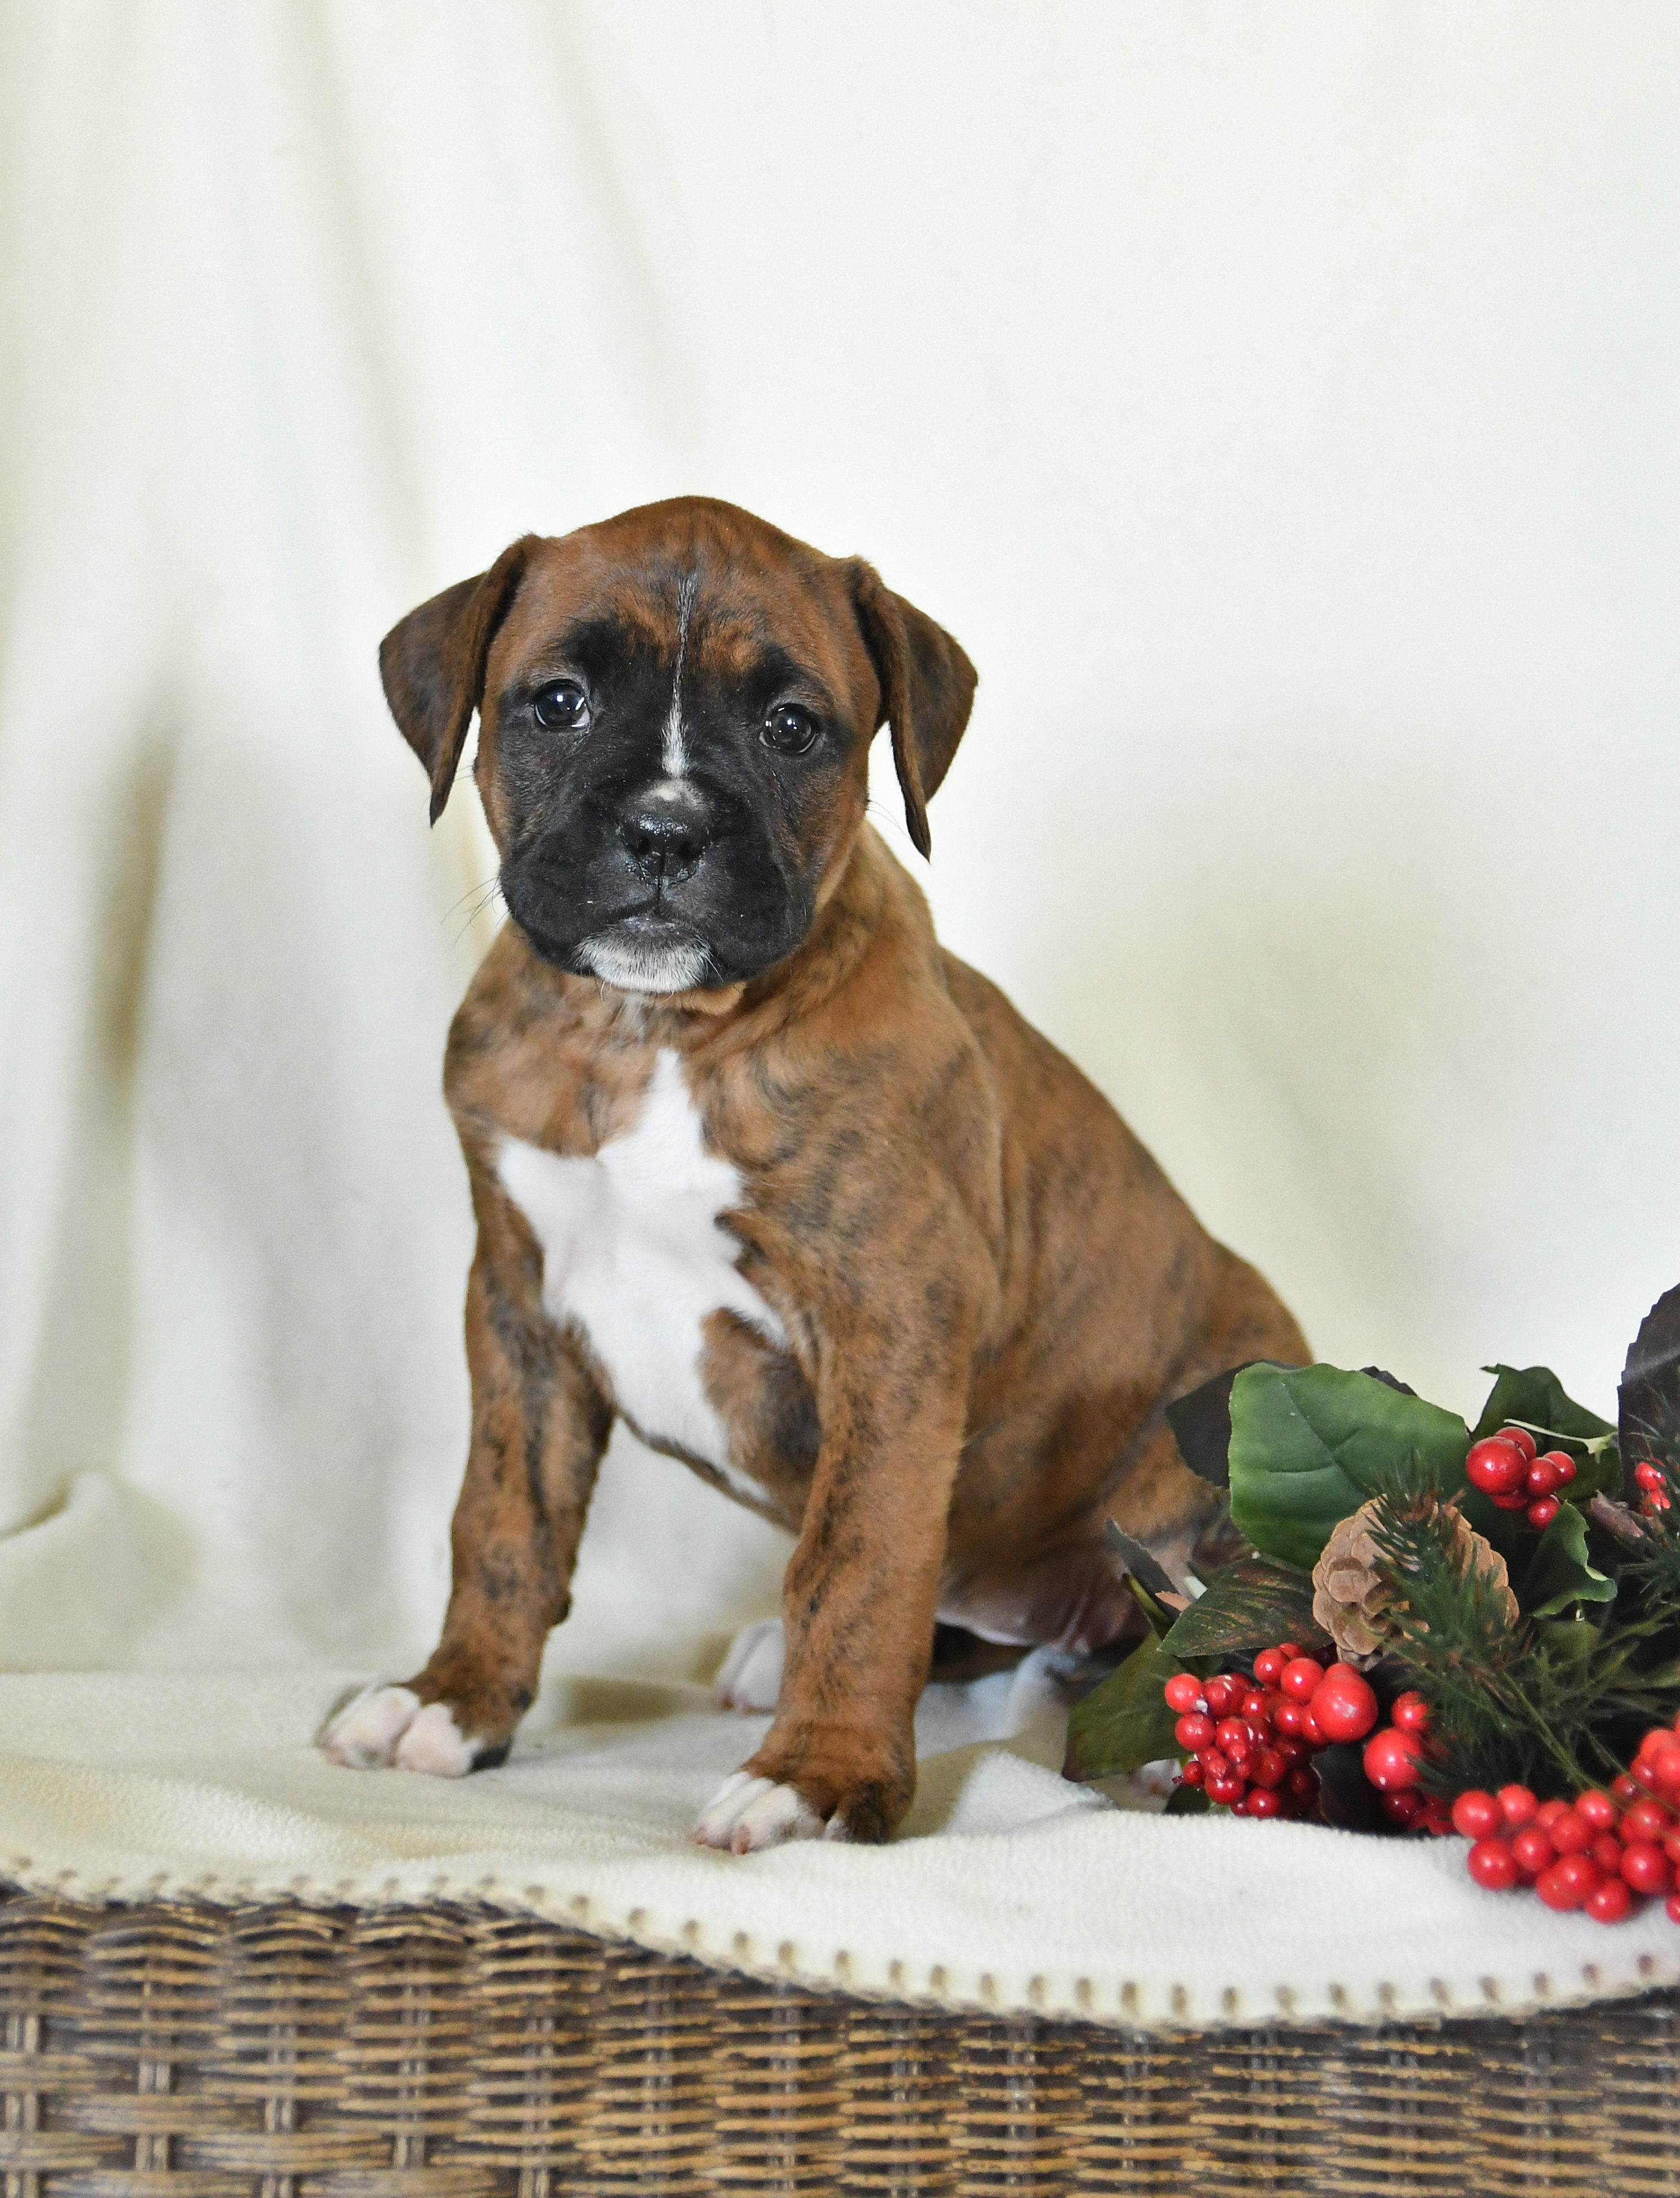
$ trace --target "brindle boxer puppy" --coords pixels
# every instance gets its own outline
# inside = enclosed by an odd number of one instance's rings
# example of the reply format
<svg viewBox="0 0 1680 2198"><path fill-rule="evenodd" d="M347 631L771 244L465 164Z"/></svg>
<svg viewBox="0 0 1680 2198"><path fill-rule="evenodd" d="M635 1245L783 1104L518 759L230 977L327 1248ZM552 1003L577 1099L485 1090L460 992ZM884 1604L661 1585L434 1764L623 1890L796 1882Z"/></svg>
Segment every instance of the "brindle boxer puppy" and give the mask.
<svg viewBox="0 0 1680 2198"><path fill-rule="evenodd" d="M1212 1499L1177 1460L1162 1403L1241 1360L1306 1358L1296 1324L1255 1271L1209 1238L1100 1094L982 978L937 945L921 893L865 822L867 750L885 722L915 843L968 720L976 676L960 647L859 561L834 561L726 503L682 498L554 539L528 538L403 619L381 650L387 697L444 808L476 706L482 720L476 770L509 915L452 1026L445 1080L468 1168L480 1234L466 1306L474 1433L453 1531L453 1588L440 1644L421 1673L352 1703L323 1736L334 1760L456 1774L503 1759L561 1619L595 1475L613 1418L799 1537L784 1584L785 1670L769 1736L699 1819L696 1839L739 1852L799 1836L886 1839L913 1795L912 1720L938 1618L997 1641L1091 1650L1119 1636L1132 1613L1102 1538L1109 1513L1173 1562L1189 1557Z"/></svg>

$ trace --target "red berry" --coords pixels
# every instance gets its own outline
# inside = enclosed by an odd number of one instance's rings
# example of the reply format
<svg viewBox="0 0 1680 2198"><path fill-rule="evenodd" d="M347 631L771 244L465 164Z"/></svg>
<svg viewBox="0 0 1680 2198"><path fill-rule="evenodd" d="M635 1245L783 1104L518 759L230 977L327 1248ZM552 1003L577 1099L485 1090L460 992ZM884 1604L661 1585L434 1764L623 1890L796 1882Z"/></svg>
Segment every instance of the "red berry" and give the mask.
<svg viewBox="0 0 1680 2198"><path fill-rule="evenodd" d="M1282 1814L1282 1804L1276 1793L1263 1786L1252 1788L1247 1796L1245 1805L1247 1814L1255 1818L1272 1817Z"/></svg>
<svg viewBox="0 0 1680 2198"><path fill-rule="evenodd" d="M1665 1913L1671 1922L1680 1923L1680 1894L1670 1895L1665 1904Z"/></svg>
<svg viewBox="0 0 1680 2198"><path fill-rule="evenodd" d="M1273 1714L1274 1730L1291 1739L1300 1734L1305 1712L1302 1703L1286 1699Z"/></svg>
<svg viewBox="0 0 1680 2198"><path fill-rule="evenodd" d="M1282 1755L1273 1747L1262 1747L1251 1766L1250 1776L1253 1784L1260 1788L1274 1789L1284 1782L1289 1767Z"/></svg>
<svg viewBox="0 0 1680 2198"><path fill-rule="evenodd" d="M1305 1766L1298 1766L1289 1772L1287 1782L1289 1793L1303 1799L1315 1795L1318 1788L1317 1774Z"/></svg>
<svg viewBox="0 0 1680 2198"><path fill-rule="evenodd" d="M1311 1659L1302 1656L1293 1660L1285 1666L1278 1682L1283 1692L1294 1701L1304 1703L1309 1701L1323 1678L1322 1667Z"/></svg>
<svg viewBox="0 0 1680 2198"><path fill-rule="evenodd" d="M1670 1829L1663 1836L1660 1843L1666 1856L1671 1862L1680 1867L1680 1825Z"/></svg>
<svg viewBox="0 0 1680 2198"><path fill-rule="evenodd" d="M1328 1679L1314 1693L1308 1713L1309 1721L1316 1724L1329 1742L1345 1743L1364 1738L1375 1726L1378 1715L1377 1699L1372 1689L1358 1674L1350 1672L1345 1678Z"/></svg>
<svg viewBox="0 0 1680 2198"><path fill-rule="evenodd" d="M1211 1719L1204 1714L1192 1712L1179 1716L1175 1726L1175 1740L1181 1749L1193 1753L1210 1745L1215 1737L1215 1728Z"/></svg>
<svg viewBox="0 0 1680 2198"><path fill-rule="evenodd" d="M1653 1461L1646 1460L1637 1463L1633 1469L1633 1480L1641 1489L1648 1492L1661 1492L1665 1489L1666 1477L1662 1469Z"/></svg>
<svg viewBox="0 0 1680 2198"><path fill-rule="evenodd" d="M1397 1697L1390 1714L1392 1723L1404 1730L1422 1733L1427 1731L1430 1718L1428 1704L1421 1695L1414 1690L1408 1690Z"/></svg>
<svg viewBox="0 0 1680 2198"><path fill-rule="evenodd" d="M1618 1878L1606 1878L1590 1893L1582 1904L1584 1912L1596 1922L1607 1924L1625 1921L1632 1912L1632 1898L1626 1885Z"/></svg>
<svg viewBox="0 0 1680 2198"><path fill-rule="evenodd" d="M1529 1461L1517 1444L1501 1435L1485 1439L1470 1447L1466 1462L1466 1475L1472 1486L1492 1496L1507 1493L1522 1485Z"/></svg>
<svg viewBox="0 0 1680 2198"><path fill-rule="evenodd" d="M1239 1777L1208 1776L1206 1786L1210 1800L1222 1806L1231 1806L1244 1796L1246 1782Z"/></svg>
<svg viewBox="0 0 1680 2198"><path fill-rule="evenodd" d="M1375 1733L1366 1743L1363 1759L1364 1773L1368 1782L1382 1792L1416 1786L1420 1781L1420 1761L1424 1749L1419 1736L1390 1726Z"/></svg>
<svg viewBox="0 0 1680 2198"><path fill-rule="evenodd" d="M1314 1748L1321 1747L1328 1744L1327 1736L1318 1723L1312 1707L1307 1704L1303 1708L1300 1727L1301 1736Z"/></svg>
<svg viewBox="0 0 1680 2198"><path fill-rule="evenodd" d="M1647 1515L1654 1517L1657 1514L1671 1508L1671 1500L1667 1495L1652 1492L1643 1497L1642 1507Z"/></svg>
<svg viewBox="0 0 1680 2198"><path fill-rule="evenodd" d="M1245 1689L1242 1683L1226 1675L1218 1675L1206 1683L1204 1691L1209 1713L1217 1718L1227 1716Z"/></svg>
<svg viewBox="0 0 1680 2198"><path fill-rule="evenodd" d="M1248 1753L1252 1736L1246 1723L1235 1717L1226 1717L1220 1721L1217 1728L1215 1737L1217 1746L1229 1755Z"/></svg>
<svg viewBox="0 0 1680 2198"><path fill-rule="evenodd" d="M1659 1791L1665 1794L1680 1792L1680 1741L1669 1734L1666 1737L1667 1744L1654 1750L1648 1762L1652 1781Z"/></svg>
<svg viewBox="0 0 1680 2198"><path fill-rule="evenodd" d="M1588 1852L1598 1867L1605 1875L1613 1876L1619 1874L1625 1850L1621 1840L1613 1832L1596 1835Z"/></svg>
<svg viewBox="0 0 1680 2198"><path fill-rule="evenodd" d="M1559 1480L1559 1485L1567 1486L1575 1480L1578 1471L1576 1462L1565 1452L1550 1453Z"/></svg>
<svg viewBox="0 0 1680 2198"><path fill-rule="evenodd" d="M1620 1828L1625 1842L1660 1842L1675 1826L1674 1818L1660 1803L1649 1798L1643 1798L1631 1806L1624 1814Z"/></svg>
<svg viewBox="0 0 1680 2198"><path fill-rule="evenodd" d="M1193 1674L1180 1672L1167 1679L1163 1690L1166 1705L1181 1715L1201 1711L1203 1705L1201 1683Z"/></svg>
<svg viewBox="0 0 1680 2198"><path fill-rule="evenodd" d="M1530 1500L1526 1489L1520 1487L1510 1492L1494 1496L1491 1499L1497 1507L1508 1511L1525 1510Z"/></svg>
<svg viewBox="0 0 1680 2198"><path fill-rule="evenodd" d="M1497 1431L1499 1439L1515 1445L1521 1451L1526 1461L1532 1462L1537 1451L1537 1445L1534 1437L1527 1429L1514 1426L1508 1426Z"/></svg>
<svg viewBox="0 0 1680 2198"><path fill-rule="evenodd" d="M1538 1828L1546 1832L1558 1817L1568 1812L1569 1804L1560 1799L1550 1799L1539 1804L1535 1812L1534 1821Z"/></svg>
<svg viewBox="0 0 1680 2198"><path fill-rule="evenodd" d="M1381 1794L1381 1807L1390 1820L1407 1828L1412 1828L1425 1813L1424 1797L1415 1788L1402 1788Z"/></svg>
<svg viewBox="0 0 1680 2198"><path fill-rule="evenodd" d="M1538 1806L1535 1796L1531 1790L1519 1784L1509 1784L1501 1788L1496 1796L1507 1827L1513 1830L1519 1830L1534 1821Z"/></svg>
<svg viewBox="0 0 1680 2198"><path fill-rule="evenodd" d="M1530 1498L1538 1498L1550 1496L1564 1484L1564 1477L1558 1470L1552 1457L1549 1455L1537 1460L1528 1467L1524 1486Z"/></svg>
<svg viewBox="0 0 1680 2198"><path fill-rule="evenodd" d="M1555 1851L1544 1833L1535 1828L1530 1827L1516 1832L1509 1842L1514 1859L1526 1875L1536 1877L1554 1864L1556 1859Z"/></svg>
<svg viewBox="0 0 1680 2198"><path fill-rule="evenodd" d="M1641 1791L1638 1782L1624 1771L1611 1781L1610 1793L1617 1800L1625 1803L1637 1799Z"/></svg>
<svg viewBox="0 0 1680 2198"><path fill-rule="evenodd" d="M1270 1712L1265 1693L1257 1689L1251 1689L1244 1695L1239 1705L1239 1713L1247 1719L1255 1720L1268 1718Z"/></svg>
<svg viewBox="0 0 1680 2198"><path fill-rule="evenodd" d="M1502 1891L1510 1890L1519 1883L1520 1871L1509 1844L1497 1837L1486 1836L1478 1839L1467 1858L1467 1867L1474 1882L1487 1890Z"/></svg>
<svg viewBox="0 0 1680 2198"><path fill-rule="evenodd" d="M1620 1863L1620 1875L1632 1889L1645 1896L1664 1896L1674 1887L1674 1868L1661 1847L1648 1842L1636 1841L1627 1846Z"/></svg>
<svg viewBox="0 0 1680 2198"><path fill-rule="evenodd" d="M1544 1904L1559 1911L1577 1908L1602 1881L1596 1866L1584 1855L1572 1854L1561 1858L1538 1875L1534 1889Z"/></svg>
<svg viewBox="0 0 1680 2198"><path fill-rule="evenodd" d="M1193 1758L1184 1764L1180 1773L1180 1783L1199 1788L1203 1785L1206 1775L1205 1767L1198 1759Z"/></svg>
<svg viewBox="0 0 1680 2198"><path fill-rule="evenodd" d="M1588 1789L1578 1796L1573 1806L1576 1813L1596 1832L1613 1830L1617 1822L1618 1814L1614 1802L1610 1795L1601 1789Z"/></svg>
<svg viewBox="0 0 1680 2198"><path fill-rule="evenodd" d="M1561 1506L1556 1497L1548 1495L1529 1503L1526 1507L1526 1516L1529 1525L1537 1530L1543 1530L1556 1518Z"/></svg>
<svg viewBox="0 0 1680 2198"><path fill-rule="evenodd" d="M1594 1837L1592 1828L1572 1809L1564 1808L1549 1825L1548 1835L1559 1856L1585 1851L1590 1845Z"/></svg>
<svg viewBox="0 0 1680 2198"><path fill-rule="evenodd" d="M1300 1658L1304 1652L1299 1645L1289 1641L1286 1641L1277 1644L1277 1653L1282 1657L1285 1664Z"/></svg>
<svg viewBox="0 0 1680 2198"><path fill-rule="evenodd" d="M1475 1788L1461 1793L1453 1802L1451 1814L1453 1827L1459 1834L1476 1840L1485 1840L1503 1829L1503 1815L1492 1795Z"/></svg>
<svg viewBox="0 0 1680 2198"><path fill-rule="evenodd" d="M1270 1648L1261 1651L1253 1660L1254 1677L1263 1685L1269 1688L1275 1686L1288 1660L1280 1648Z"/></svg>

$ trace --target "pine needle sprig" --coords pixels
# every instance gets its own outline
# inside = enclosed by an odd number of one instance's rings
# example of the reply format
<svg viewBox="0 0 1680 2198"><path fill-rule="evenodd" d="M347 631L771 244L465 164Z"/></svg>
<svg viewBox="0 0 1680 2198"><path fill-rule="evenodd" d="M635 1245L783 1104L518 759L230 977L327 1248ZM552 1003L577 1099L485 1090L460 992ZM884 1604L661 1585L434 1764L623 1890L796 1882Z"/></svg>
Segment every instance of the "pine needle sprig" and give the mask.
<svg viewBox="0 0 1680 2198"><path fill-rule="evenodd" d="M1619 1572L1621 1581L1634 1589L1633 1596L1647 1631L1672 1631L1680 1635L1680 1538L1672 1522L1676 1514L1671 1507L1668 1511L1645 1515L1639 1519L1639 1539L1625 1546ZM1680 1471L1676 1471L1676 1482L1680 1484Z"/></svg>
<svg viewBox="0 0 1680 2198"><path fill-rule="evenodd" d="M1430 1704L1434 1745L1425 1784L1447 1794L1519 1779L1542 1792L1569 1794L1620 1771L1645 1726L1671 1718L1680 1698L1680 1656L1647 1665L1648 1649L1680 1622L1680 1545L1665 1524L1651 1539L1649 1587L1637 1616L1625 1623L1513 1621L1503 1579L1468 1561L1462 1521L1436 1497L1384 1493L1371 1530L1395 1601L1396 1635L1388 1650Z"/></svg>
<svg viewBox="0 0 1680 2198"><path fill-rule="evenodd" d="M1605 1674L1596 1669L1597 1657L1548 1655L1529 1620L1512 1618L1505 1581L1468 1560L1462 1522L1445 1503L1382 1498L1372 1532L1398 1605L1393 1653L1431 1705L1435 1744L1425 1782L1445 1793L1507 1782L1514 1776L1544 1791L1568 1791L1622 1767L1593 1728L1605 1718Z"/></svg>

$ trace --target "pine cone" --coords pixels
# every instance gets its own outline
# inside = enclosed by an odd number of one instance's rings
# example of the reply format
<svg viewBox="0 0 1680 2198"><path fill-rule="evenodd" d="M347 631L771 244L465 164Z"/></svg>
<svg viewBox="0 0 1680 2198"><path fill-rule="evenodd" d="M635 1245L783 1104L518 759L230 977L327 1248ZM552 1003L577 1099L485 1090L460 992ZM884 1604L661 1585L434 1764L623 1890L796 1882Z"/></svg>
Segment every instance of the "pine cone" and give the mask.
<svg viewBox="0 0 1680 2198"><path fill-rule="evenodd" d="M1375 1663L1398 1629L1398 1619L1405 1607L1383 1577L1372 1531L1378 1503L1374 1498L1335 1527L1312 1573L1314 1621L1330 1634L1342 1659L1363 1670ZM1460 1573L1474 1568L1504 1592L1509 1620L1515 1625L1520 1613L1503 1559L1453 1506L1443 1507L1452 1532L1453 1553Z"/></svg>

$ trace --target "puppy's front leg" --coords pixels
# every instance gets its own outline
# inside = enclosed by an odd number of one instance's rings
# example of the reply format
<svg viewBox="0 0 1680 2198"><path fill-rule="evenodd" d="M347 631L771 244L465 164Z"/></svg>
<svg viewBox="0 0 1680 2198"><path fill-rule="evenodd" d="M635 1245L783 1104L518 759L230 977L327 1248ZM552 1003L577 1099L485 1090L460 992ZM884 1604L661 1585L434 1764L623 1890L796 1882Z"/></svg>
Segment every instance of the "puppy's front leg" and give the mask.
<svg viewBox="0 0 1680 2198"><path fill-rule="evenodd" d="M452 1521L452 1589L440 1642L422 1671L403 1683L374 1688L350 1704L324 1730L320 1743L331 1759L355 1769L388 1765L451 1776L502 1761L515 1725L533 1698L545 1639L567 1613L576 1550L613 1414L571 1341L548 1320L540 1303L540 1276L511 1244L497 1244L483 1231L469 1282L466 1328L473 1395L473 1431L466 1476Z"/></svg>
<svg viewBox="0 0 1680 2198"><path fill-rule="evenodd" d="M926 1339L878 1333L850 1340L840 1377L819 1385L823 1437L801 1531L782 1588L786 1658L776 1718L759 1751L723 1788L694 1828L696 1842L741 1853L792 1839L823 1837L882 1842L905 1813L915 1790L913 1712L927 1676L951 1492L961 1453L967 1396L967 1355L923 1349Z"/></svg>

